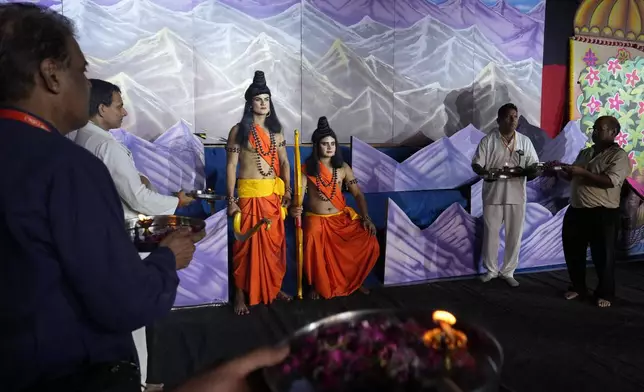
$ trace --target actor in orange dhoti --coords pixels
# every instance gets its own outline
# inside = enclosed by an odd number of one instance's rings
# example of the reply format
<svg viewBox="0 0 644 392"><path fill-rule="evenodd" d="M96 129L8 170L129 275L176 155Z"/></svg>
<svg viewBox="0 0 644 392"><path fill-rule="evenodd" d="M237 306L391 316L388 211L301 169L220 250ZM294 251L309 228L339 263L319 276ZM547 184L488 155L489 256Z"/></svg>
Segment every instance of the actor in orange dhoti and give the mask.
<svg viewBox="0 0 644 392"><path fill-rule="evenodd" d="M308 211L305 216L304 225L304 271L313 289L310 296L315 299L321 296L325 298L348 295L359 289L368 294L369 292L361 286L379 257L379 246L376 236L376 229L369 217L365 198L358 186L352 170L343 160L337 144L336 134L330 128L326 117L321 117L318 122L318 126L312 136L313 152L302 167L302 191L308 193ZM343 184L347 186L351 194L355 197L361 215L348 206L342 191ZM293 207L291 211L294 216L301 216L302 207Z"/></svg>
<svg viewBox="0 0 644 392"><path fill-rule="evenodd" d="M291 191L289 187L290 173L281 126L275 112L270 91L266 85L263 71L256 71L253 82L245 93L246 103L242 120L230 130L227 146L227 174L228 214L232 216L241 211L241 232L245 233L265 218L271 221L270 227L263 228L244 241L235 241L233 248L233 275L236 289L234 303L235 312L241 315L249 313L247 304L251 306L261 303L268 304L277 298L288 300L292 299L281 291L282 282L286 269L286 252L284 222L285 208L291 198ZM237 197L233 196L237 187Z"/></svg>

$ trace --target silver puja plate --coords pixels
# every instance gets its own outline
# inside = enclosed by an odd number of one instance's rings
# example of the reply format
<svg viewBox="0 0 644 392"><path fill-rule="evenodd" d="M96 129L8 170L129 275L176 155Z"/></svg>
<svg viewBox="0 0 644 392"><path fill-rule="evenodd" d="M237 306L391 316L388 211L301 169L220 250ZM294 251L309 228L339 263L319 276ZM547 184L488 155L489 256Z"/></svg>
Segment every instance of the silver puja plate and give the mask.
<svg viewBox="0 0 644 392"><path fill-rule="evenodd" d="M210 200L225 200L226 196L215 194L213 190L207 189L209 190L197 190L187 193L187 196L191 197L195 199Z"/></svg>
<svg viewBox="0 0 644 392"><path fill-rule="evenodd" d="M146 253L158 248L160 242L171 233L181 228L188 227L195 234L194 238L195 242L202 238L206 225L204 220L196 218L178 216L174 215L158 215L154 216L142 216L138 218L129 219L125 221L125 228L131 240L137 248L140 253Z"/></svg>
<svg viewBox="0 0 644 392"><path fill-rule="evenodd" d="M525 170L520 167L505 167L502 169L490 169L488 173L481 177L486 181L506 180L512 178L525 177Z"/></svg>
<svg viewBox="0 0 644 392"><path fill-rule="evenodd" d="M440 330L439 326L432 318L433 311L375 310L363 310L342 313L311 323L297 331L282 343L290 346L290 355L280 364L264 369L264 379L272 392L286 392L403 391L407 392L428 391L448 391L477 392L498 391L503 360L503 351L497 340L488 332L482 328L458 320L451 327L467 336L466 347L446 351L433 348L423 343L423 337L427 332Z"/></svg>
<svg viewBox="0 0 644 392"><path fill-rule="evenodd" d="M564 169L565 167L569 166L568 164L553 162L542 162L544 163L539 163L539 170L543 172L547 172L560 171Z"/></svg>

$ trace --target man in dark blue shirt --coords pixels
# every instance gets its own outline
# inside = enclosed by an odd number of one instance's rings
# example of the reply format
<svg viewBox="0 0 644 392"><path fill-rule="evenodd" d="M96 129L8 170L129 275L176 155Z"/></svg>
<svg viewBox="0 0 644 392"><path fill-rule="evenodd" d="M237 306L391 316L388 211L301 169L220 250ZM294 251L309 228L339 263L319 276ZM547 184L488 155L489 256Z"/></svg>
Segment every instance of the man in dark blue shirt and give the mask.
<svg viewBox="0 0 644 392"><path fill-rule="evenodd" d="M176 269L187 267L195 248L188 234L179 233L168 238L157 251L142 261L125 231L122 206L108 170L98 159L62 135L85 125L88 120L89 84L85 74L87 64L73 35L72 23L61 15L32 5L18 4L1 4L0 12L0 194L0 390L7 391L28 389L55 390L64 385L64 390L99 390L110 383L104 380L92 387L81 375L94 374L101 365L109 366L106 377L119 373L117 364L136 361L131 332L168 314L174 301L178 284Z"/></svg>

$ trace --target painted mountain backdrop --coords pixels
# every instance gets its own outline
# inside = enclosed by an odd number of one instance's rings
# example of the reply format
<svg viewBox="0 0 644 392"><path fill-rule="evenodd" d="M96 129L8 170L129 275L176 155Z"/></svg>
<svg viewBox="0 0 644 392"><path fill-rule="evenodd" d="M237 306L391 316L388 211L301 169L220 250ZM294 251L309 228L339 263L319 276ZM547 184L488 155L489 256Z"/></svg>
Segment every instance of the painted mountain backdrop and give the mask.
<svg viewBox="0 0 644 392"><path fill-rule="evenodd" d="M303 130L303 141L308 141L319 115L327 115L345 143L353 135L368 143L436 140L471 124L485 132L492 127L497 107L508 101L514 101L531 124L539 124L544 17L542 0L389 0L350 1L342 0L49 0L39 2L64 13L76 22L81 46L88 58L91 76L111 80L122 87L130 115L123 127L141 138L152 140L181 120L189 124L193 131L206 130L210 142L220 142L241 116L244 92L256 69L264 70L288 138L295 127Z"/></svg>

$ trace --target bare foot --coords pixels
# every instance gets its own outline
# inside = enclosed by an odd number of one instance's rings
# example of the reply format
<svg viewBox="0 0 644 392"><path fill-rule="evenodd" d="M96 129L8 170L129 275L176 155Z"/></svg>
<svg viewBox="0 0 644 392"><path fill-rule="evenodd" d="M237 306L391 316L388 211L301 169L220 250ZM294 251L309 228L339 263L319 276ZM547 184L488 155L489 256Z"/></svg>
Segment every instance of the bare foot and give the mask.
<svg viewBox="0 0 644 392"><path fill-rule="evenodd" d="M292 297L282 291L281 291L277 294L276 299L288 302L292 301Z"/></svg>
<svg viewBox="0 0 644 392"><path fill-rule="evenodd" d="M358 289L361 293L362 293L366 295L369 295L370 293L370 289L369 291L366 287L362 286Z"/></svg>
<svg viewBox="0 0 644 392"><path fill-rule="evenodd" d="M599 298L598 300L597 298L597 306L602 308L609 307L611 306L611 302L607 300Z"/></svg>
<svg viewBox="0 0 644 392"><path fill-rule="evenodd" d="M311 290L309 294L309 298L313 300L317 300L320 299L320 295L315 290Z"/></svg>
<svg viewBox="0 0 644 392"><path fill-rule="evenodd" d="M234 312L238 315L246 315L250 313L248 308L245 303L244 299L244 295L243 291L239 290L237 290L235 297L234 308Z"/></svg>
<svg viewBox="0 0 644 392"><path fill-rule="evenodd" d="M567 300L571 300L575 299L579 297L579 294L576 292L572 291L568 291L564 294L564 298Z"/></svg>

